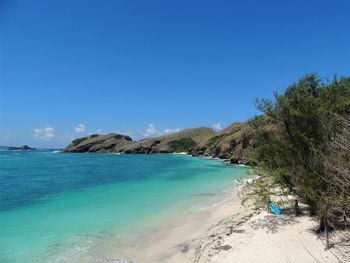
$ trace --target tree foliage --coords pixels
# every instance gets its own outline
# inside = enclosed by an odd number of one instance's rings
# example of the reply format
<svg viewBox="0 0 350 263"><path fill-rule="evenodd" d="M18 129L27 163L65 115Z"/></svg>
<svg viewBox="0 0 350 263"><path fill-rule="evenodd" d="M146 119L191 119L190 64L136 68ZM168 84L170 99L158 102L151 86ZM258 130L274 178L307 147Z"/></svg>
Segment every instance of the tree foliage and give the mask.
<svg viewBox="0 0 350 263"><path fill-rule="evenodd" d="M250 151L250 156L262 169L273 177L274 181L292 189L305 198L314 213L325 214L325 206L328 214L330 206L335 209L341 208L350 213L350 177L349 170L350 158L349 154L350 140L349 132L350 126L350 78L334 78L330 83L320 79L314 74L310 74L288 87L284 94L275 94L275 100L257 100L257 108L264 113L264 121L272 123L270 130L256 128L254 148Z"/></svg>

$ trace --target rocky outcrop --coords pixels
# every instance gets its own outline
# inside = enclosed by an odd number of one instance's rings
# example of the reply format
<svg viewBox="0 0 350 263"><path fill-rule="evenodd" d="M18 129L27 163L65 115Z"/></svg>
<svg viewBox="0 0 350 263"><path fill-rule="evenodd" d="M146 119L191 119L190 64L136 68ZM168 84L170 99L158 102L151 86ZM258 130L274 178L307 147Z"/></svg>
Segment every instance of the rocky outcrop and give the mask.
<svg viewBox="0 0 350 263"><path fill-rule="evenodd" d="M83 137L76 139L69 145L63 150L66 152L121 152L134 142L132 140L129 136L127 136L113 133L105 135L100 135L96 134L85 137Z"/></svg>
<svg viewBox="0 0 350 263"><path fill-rule="evenodd" d="M24 146L16 147L8 147L9 152L10 151L13 151L18 150L16 151L20 150L19 151L35 150L35 148L32 148L27 145L22 145Z"/></svg>

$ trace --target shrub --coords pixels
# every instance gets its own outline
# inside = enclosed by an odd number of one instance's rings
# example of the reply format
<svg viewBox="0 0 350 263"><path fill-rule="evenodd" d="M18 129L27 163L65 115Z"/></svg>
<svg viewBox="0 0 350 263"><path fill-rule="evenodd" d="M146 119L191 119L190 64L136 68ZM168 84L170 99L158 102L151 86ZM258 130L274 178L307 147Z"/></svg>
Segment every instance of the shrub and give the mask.
<svg viewBox="0 0 350 263"><path fill-rule="evenodd" d="M172 152L185 152L189 151L189 150L197 145L197 144L192 138L188 137L187 138L183 138L178 140L170 141L168 144L169 147Z"/></svg>

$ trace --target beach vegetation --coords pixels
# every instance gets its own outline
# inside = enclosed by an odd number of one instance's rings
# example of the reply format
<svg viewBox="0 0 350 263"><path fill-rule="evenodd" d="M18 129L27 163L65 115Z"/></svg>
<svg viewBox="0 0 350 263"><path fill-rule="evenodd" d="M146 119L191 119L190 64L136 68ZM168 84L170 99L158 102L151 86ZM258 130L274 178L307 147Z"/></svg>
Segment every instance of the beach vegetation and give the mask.
<svg viewBox="0 0 350 263"><path fill-rule="evenodd" d="M274 93L274 100L267 99L257 100L257 108L262 112L264 117L259 117L256 121L270 123L270 129L266 129L266 125L257 125L254 137L254 146L249 149L249 157L267 174L277 183L302 197L310 207L313 214L317 214L320 218L320 231L326 230L329 220L341 211L345 216L350 214L350 78L335 78L331 81L322 80L315 74L310 74L288 87L283 94Z"/></svg>

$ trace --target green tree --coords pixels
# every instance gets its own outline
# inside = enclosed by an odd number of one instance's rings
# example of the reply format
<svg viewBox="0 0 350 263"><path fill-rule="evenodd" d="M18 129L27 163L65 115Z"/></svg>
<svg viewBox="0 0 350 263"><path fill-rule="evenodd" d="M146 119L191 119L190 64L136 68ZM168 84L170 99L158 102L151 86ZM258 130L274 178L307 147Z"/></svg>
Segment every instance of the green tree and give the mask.
<svg viewBox="0 0 350 263"><path fill-rule="evenodd" d="M314 74L310 74L288 87L284 94L280 95L276 93L274 100L257 100L257 108L263 112L265 117L272 125L270 130L256 128L255 143L250 155L259 166L273 177L274 181L288 187L304 198L311 207L312 212L320 214L320 228L323 229L331 212L330 207L349 206L350 185L348 180L350 176L338 176L339 172L334 169L336 160L340 158L343 171L348 171L343 167L348 167L350 158L345 154L339 155L337 150L329 145L335 144L337 138L347 136L344 132L348 127L341 124L343 119L350 115L350 78L335 78L329 83L320 79ZM335 186L334 177L338 180Z"/></svg>

